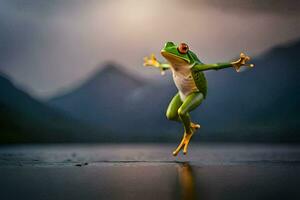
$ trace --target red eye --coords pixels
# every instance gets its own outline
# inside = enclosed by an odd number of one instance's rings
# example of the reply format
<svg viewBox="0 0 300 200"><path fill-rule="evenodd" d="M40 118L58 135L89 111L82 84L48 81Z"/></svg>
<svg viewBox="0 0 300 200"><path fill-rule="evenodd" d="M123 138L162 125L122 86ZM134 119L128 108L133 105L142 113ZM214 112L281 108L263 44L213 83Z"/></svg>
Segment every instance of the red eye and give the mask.
<svg viewBox="0 0 300 200"><path fill-rule="evenodd" d="M179 52L183 54L186 54L188 52L189 48L187 44L183 43L181 43L180 45L179 43L178 50Z"/></svg>

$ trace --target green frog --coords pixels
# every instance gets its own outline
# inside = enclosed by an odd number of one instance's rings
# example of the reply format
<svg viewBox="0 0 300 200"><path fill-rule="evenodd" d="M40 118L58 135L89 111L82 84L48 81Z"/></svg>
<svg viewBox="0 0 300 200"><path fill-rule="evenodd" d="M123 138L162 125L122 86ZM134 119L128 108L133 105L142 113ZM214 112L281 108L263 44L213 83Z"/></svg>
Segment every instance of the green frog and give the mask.
<svg viewBox="0 0 300 200"><path fill-rule="evenodd" d="M200 128L200 124L192 122L189 113L198 107L206 97L207 93L207 82L203 71L210 70L217 70L232 67L238 72L242 66L252 67L255 65L247 63L251 58L243 53L240 54L240 58L236 61L230 62L211 64L205 64L201 62L195 53L191 51L186 43L181 43L177 45L172 42L167 42L161 51L161 55L169 62L163 63L157 60L153 53L150 57L144 57L144 66L152 66L160 69L163 75L169 68L172 72L174 82L178 90L178 92L172 99L167 109L166 114L167 119L177 121L183 124L184 130L183 138L178 146L173 153L174 157L183 149L184 156L187 153L188 145L195 131Z"/></svg>

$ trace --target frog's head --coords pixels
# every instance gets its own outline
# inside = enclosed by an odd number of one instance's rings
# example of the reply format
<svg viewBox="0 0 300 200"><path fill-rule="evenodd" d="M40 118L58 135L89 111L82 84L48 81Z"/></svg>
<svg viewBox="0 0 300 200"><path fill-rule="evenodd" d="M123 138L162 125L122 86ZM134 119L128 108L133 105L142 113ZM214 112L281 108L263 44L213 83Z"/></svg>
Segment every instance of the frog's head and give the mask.
<svg viewBox="0 0 300 200"><path fill-rule="evenodd" d="M194 60L191 55L192 54L193 54L189 49L188 45L184 43L180 43L179 45L176 45L172 42L167 42L164 47L161 51L161 55L165 58L172 64L182 65L185 64L191 64L195 61Z"/></svg>

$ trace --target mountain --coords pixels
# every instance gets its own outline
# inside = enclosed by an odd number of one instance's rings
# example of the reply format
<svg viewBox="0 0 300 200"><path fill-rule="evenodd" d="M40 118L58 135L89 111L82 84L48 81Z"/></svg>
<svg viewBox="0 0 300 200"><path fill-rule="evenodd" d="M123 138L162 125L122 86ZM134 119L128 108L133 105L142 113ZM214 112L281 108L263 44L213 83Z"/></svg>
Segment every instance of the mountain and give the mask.
<svg viewBox="0 0 300 200"><path fill-rule="evenodd" d="M206 120L211 121L215 119L214 123L222 126L224 130L220 131L220 126L215 126L215 135L220 134L222 131L224 136L229 134L234 138L242 140L247 137L247 140L264 141L287 141L291 142L296 141L300 141L299 131L300 110L296 103L300 101L299 90L300 86L298 78L300 62L297 58L300 51L300 40L287 45L274 48L253 60L255 67L241 73L233 73L231 69L221 71L207 74L209 84L210 84L208 99L206 109L207 113L198 113L197 117L202 117L206 116ZM221 80L216 78L221 76ZM209 130L213 130L212 126ZM207 117L209 111L209 117Z"/></svg>
<svg viewBox="0 0 300 200"><path fill-rule="evenodd" d="M238 74L232 69L207 72L208 86L208 97L197 110L191 113L194 120L201 123L202 127L196 139L207 141L257 141L290 142L300 142L299 131L299 95L299 83L298 78L300 62L296 57L300 51L300 41L274 48L253 60L255 67ZM160 141L164 139L168 141L177 140L181 137L182 128L179 124L166 120L165 113L168 103L177 90L171 80L167 79L164 83L159 81L154 82L146 81L129 73L120 66L108 64L83 83L81 86L70 92L51 99L48 103L52 106L63 110L75 118L109 130L119 140L126 138L133 141L145 141L149 140Z"/></svg>
<svg viewBox="0 0 300 200"><path fill-rule="evenodd" d="M71 118L57 109L54 109L35 99L16 87L6 76L1 74L0 77L0 143L30 142L50 142L87 141L83 134L84 131L89 133L89 139L94 138L101 137L101 135L96 135L96 131L78 121Z"/></svg>
<svg viewBox="0 0 300 200"><path fill-rule="evenodd" d="M50 100L49 104L54 107L61 109L70 114L77 119L81 120L90 124L107 129L113 132L122 140L122 138L132 138L135 140L145 140L147 138L151 140L156 137L164 137L159 133L168 129L168 124L165 118L164 109L167 105L169 100L175 92L175 87L170 90L170 84L164 85L158 83L146 81L141 78L131 74L121 66L112 63L108 63L99 71L74 90L68 93L61 95ZM158 129L153 129L153 127L158 127Z"/></svg>

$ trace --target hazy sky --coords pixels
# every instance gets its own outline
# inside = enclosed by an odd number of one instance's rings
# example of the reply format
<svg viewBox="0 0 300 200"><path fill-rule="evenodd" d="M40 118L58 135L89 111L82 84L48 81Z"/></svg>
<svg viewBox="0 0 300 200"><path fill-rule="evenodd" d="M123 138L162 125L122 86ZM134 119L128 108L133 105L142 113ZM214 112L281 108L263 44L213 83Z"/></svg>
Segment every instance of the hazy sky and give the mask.
<svg viewBox="0 0 300 200"><path fill-rule="evenodd" d="M113 61L137 72L153 75L153 71L142 68L142 58L152 52L156 53L160 58L159 53L165 41L186 42L202 61L207 63L225 61L235 57L242 51L254 56L259 54L273 46L300 38L300 25L299 21L300 1L284 0L277 1L273 0L226 0L188 0L184 1L174 0L153 0L149 1L137 0L51 0L0 0L0 70L12 77L14 81L37 96L44 97L51 96L61 89L70 87L84 79L100 67L101 63Z"/></svg>

